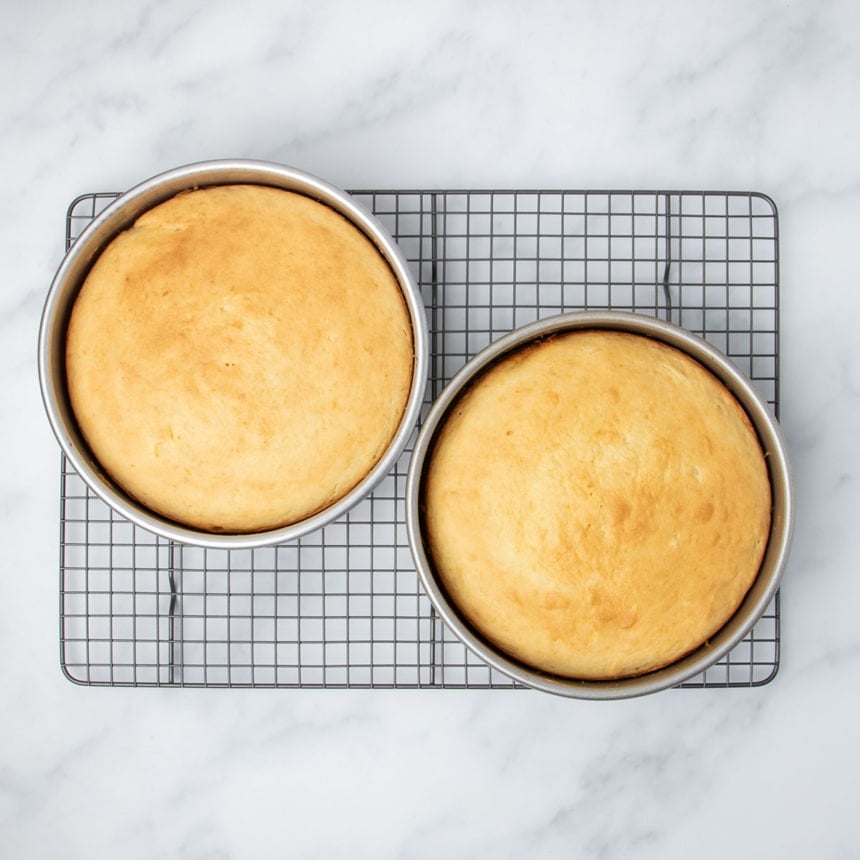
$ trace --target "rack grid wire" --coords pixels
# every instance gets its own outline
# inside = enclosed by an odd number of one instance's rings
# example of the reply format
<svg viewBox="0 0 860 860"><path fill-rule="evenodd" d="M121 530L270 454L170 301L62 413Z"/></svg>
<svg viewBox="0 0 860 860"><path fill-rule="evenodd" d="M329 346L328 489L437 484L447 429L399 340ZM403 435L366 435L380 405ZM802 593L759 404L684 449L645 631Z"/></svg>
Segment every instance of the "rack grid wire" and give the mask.
<svg viewBox="0 0 860 860"><path fill-rule="evenodd" d="M62 457L60 539L60 662L68 679L80 684L122 686L341 688L514 688L518 685L474 656L439 619L419 583L405 536L404 496L411 442L388 476L369 497L335 523L292 543L254 550L212 550L169 542L128 522L96 497ZM424 412L456 371L474 354L513 328L553 314L584 309L626 310L668 319L705 338L731 358L779 414L779 242L777 209L767 196L745 191L352 191L390 231L410 263L427 308L431 337L431 366ZM779 594L745 639L710 669L678 686L686 688L756 686L770 682L779 666ZM118 194L93 192L75 199L67 212L66 248Z"/></svg>

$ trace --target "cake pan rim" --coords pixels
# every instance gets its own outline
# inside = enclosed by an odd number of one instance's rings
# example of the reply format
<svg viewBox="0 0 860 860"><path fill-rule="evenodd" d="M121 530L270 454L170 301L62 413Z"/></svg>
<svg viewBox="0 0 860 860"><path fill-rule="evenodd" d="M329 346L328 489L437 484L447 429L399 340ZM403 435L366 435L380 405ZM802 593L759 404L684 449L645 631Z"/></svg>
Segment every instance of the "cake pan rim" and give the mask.
<svg viewBox="0 0 860 860"><path fill-rule="evenodd" d="M432 406L421 427L412 452L406 483L406 521L410 550L422 584L435 610L470 651L496 670L523 685L562 696L587 699L620 699L645 695L677 686L711 667L742 640L766 610L777 591L786 565L794 526L793 482L786 443L772 409L730 358L703 339L672 323L633 312L608 310L602 311L576 311L553 315L518 328L500 337L473 357L452 377ZM473 380L506 354L536 340L564 332L591 329L610 329L650 336L683 350L726 384L748 414L766 454L773 496L773 513L768 546L756 579L734 615L710 640L666 667L638 676L609 680L582 680L547 674L517 661L485 640L462 616L439 583L423 540L420 505L423 470L434 440L448 409Z"/></svg>
<svg viewBox="0 0 860 860"><path fill-rule="evenodd" d="M376 216L350 194L318 176L295 167L257 159L227 158L199 161L169 169L146 179L121 194L90 222L64 256L54 276L44 303L38 335L38 371L42 400L51 428L63 453L88 487L117 513L138 526L167 539L213 549L251 549L295 540L337 519L369 495L388 474L412 437L423 402L429 367L429 336L426 313L417 282L398 244ZM413 363L411 384L406 406L395 434L373 469L345 496L315 514L289 525L250 533L214 532L195 529L162 516L131 497L104 473L78 430L66 393L64 359L65 332L72 306L89 268L111 239L130 226L142 213L184 191L208 186L256 183L298 192L324 203L354 224L372 241L395 275L408 310L413 335Z"/></svg>

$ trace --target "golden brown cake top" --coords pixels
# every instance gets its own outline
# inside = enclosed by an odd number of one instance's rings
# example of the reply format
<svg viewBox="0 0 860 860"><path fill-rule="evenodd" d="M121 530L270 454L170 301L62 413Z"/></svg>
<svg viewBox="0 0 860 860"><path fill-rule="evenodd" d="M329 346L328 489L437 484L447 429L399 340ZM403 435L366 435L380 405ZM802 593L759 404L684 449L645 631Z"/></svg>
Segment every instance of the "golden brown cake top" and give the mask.
<svg viewBox="0 0 860 860"><path fill-rule="evenodd" d="M90 272L75 303L67 332L67 377L74 414L93 453L113 479L152 510L187 525L209 531L250 532L291 524L329 506L358 484L379 460L399 427L409 395L413 363L412 327L402 291L390 267L370 240L336 211L301 194L257 185L230 185L185 192L145 213L103 251Z"/></svg>
<svg viewBox="0 0 860 860"><path fill-rule="evenodd" d="M424 484L424 527L434 568L453 603L483 637L525 664L553 674L584 679L606 679L639 674L672 663L708 639L732 616L758 572L769 533L771 495L764 457L750 421L728 390L707 369L676 349L638 334L593 330L563 334L519 350L485 372L452 407L431 452Z"/></svg>

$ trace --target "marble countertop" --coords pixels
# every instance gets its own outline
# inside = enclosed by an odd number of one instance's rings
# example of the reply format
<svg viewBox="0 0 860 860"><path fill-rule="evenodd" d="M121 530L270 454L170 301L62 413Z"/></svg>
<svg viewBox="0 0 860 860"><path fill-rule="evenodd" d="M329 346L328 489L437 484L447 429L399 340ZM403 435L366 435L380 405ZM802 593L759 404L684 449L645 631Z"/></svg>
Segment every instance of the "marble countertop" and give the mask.
<svg viewBox="0 0 860 860"><path fill-rule="evenodd" d="M6 9L0 32L0 152L2 159L0 322L3 458L0 498L0 830L4 858L507 857L660 858L715 857L854 857L860 844L860 742L858 736L860 647L859 506L860 367L855 259L860 203L856 87L860 77L860 8L852 0L791 2L501 3L443 1L415 8L391 2L98 3L29 3ZM630 701L596 703L511 691L289 691L96 689L73 686L61 674L58 657L58 450L43 411L37 382L36 340L43 299L63 252L65 207L81 192L122 190L166 168L211 157L262 158L295 165L347 188L690 188L758 190L773 196L780 208L782 423L794 464L798 514L794 545L782 587L782 665L774 682L753 690L673 690Z"/></svg>

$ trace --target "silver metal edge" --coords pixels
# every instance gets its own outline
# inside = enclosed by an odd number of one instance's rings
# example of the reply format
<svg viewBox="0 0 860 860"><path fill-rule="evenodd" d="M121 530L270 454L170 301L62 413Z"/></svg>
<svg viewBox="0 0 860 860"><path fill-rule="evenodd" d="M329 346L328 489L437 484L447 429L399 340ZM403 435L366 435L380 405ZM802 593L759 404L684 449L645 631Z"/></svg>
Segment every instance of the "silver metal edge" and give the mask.
<svg viewBox="0 0 860 860"><path fill-rule="evenodd" d="M294 540L335 520L368 495L388 473L407 444L418 421L427 380L429 361L429 337L425 310L417 284L404 257L391 235L366 208L344 191L309 173L284 165L249 159L221 159L194 163L166 171L148 179L121 195L89 224L61 262L53 280L43 307L38 344L38 369L43 403L55 436L68 460L93 492L126 519L147 530L171 540L215 549L250 549ZM244 534L202 532L185 527L145 508L113 484L92 457L76 425L64 387L65 332L68 316L85 274L106 244L119 232L129 227L143 212L184 190L214 185L239 183L263 184L303 193L328 205L359 227L376 245L398 278L412 323L414 352L412 385L404 414L388 449L370 473L341 500L314 515L292 525L263 532Z"/></svg>
<svg viewBox="0 0 860 860"><path fill-rule="evenodd" d="M474 654L498 671L524 685L553 694L581 699L608 700L637 697L671 688L708 669L744 638L765 610L777 591L787 561L794 524L794 492L787 447L772 410L730 359L702 339L673 324L634 313L615 311L580 311L553 316L522 327L500 338L476 355L450 381L433 405L422 425L412 453L406 487L406 524L411 553L423 586L440 617ZM730 389L748 413L766 454L773 494L773 514L768 546L756 581L730 621L704 645L667 667L644 675L608 681L577 680L541 673L507 656L481 638L451 604L437 580L424 546L421 523L421 484L425 461L432 447L435 434L449 407L472 381L493 362L530 341L559 332L596 328L621 330L653 337L684 351L704 365Z"/></svg>

